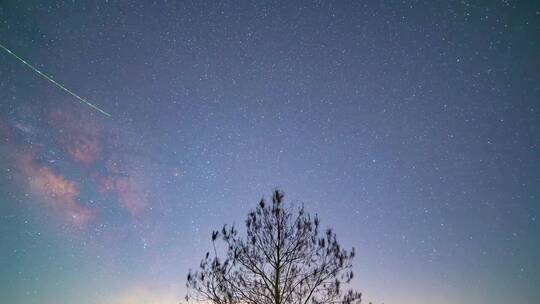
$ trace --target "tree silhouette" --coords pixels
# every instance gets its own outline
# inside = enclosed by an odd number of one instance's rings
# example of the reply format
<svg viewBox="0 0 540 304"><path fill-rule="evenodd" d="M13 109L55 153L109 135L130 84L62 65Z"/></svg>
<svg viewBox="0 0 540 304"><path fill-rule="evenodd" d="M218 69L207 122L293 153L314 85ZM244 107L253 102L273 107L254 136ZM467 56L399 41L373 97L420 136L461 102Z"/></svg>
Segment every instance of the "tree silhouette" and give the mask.
<svg viewBox="0 0 540 304"><path fill-rule="evenodd" d="M256 209L248 214L245 224L246 228L246 237L241 237L235 227L226 225L219 231L213 231L211 238L214 252L207 252L197 271L189 271L187 282L188 291L186 301L200 301L217 304L346 304L360 303L361 293L351 290L343 291L343 285L349 283L353 277L351 269L355 250L347 251L340 246L333 231L329 229L319 234L319 218L306 213L303 206L298 208L291 207L283 208L283 193L276 189L272 196L272 203L268 204L262 199ZM220 240L224 241L224 256L220 258L215 243Z"/></svg>

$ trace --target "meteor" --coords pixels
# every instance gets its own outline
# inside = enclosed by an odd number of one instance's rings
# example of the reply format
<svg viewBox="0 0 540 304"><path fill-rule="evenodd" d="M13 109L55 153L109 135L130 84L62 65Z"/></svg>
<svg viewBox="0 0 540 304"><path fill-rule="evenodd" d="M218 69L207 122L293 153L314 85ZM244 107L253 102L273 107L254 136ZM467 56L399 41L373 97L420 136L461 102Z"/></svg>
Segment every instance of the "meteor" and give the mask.
<svg viewBox="0 0 540 304"><path fill-rule="evenodd" d="M4 45L0 44L0 48L1 48L24 64L38 74L58 87L64 91L68 93L83 103L87 105L97 111L107 116L107 117L111 117L111 115L97 106L93 104L84 98L78 95L67 88L50 77L45 74L35 67L14 53Z"/></svg>

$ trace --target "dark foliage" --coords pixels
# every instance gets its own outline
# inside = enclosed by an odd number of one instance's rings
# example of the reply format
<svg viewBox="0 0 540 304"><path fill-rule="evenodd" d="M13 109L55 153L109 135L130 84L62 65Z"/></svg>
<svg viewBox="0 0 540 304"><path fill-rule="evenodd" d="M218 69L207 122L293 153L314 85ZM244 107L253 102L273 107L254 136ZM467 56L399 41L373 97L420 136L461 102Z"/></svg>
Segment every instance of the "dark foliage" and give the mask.
<svg viewBox="0 0 540 304"><path fill-rule="evenodd" d="M213 231L211 238L215 252L206 254L197 271L190 271L187 278L188 293L185 297L187 301L197 300L218 304L334 304L349 304L360 303L361 294L352 290L344 291L343 286L351 281L353 274L351 270L354 248L350 251L343 249L336 240L336 235L329 229L320 234L318 217L306 213L303 207L284 209L283 204L283 192L274 191L270 205L262 199L254 211L250 212L245 223L247 234L242 238L235 227L224 226L221 231ZM221 239L225 246L225 255L219 258L215 243Z"/></svg>

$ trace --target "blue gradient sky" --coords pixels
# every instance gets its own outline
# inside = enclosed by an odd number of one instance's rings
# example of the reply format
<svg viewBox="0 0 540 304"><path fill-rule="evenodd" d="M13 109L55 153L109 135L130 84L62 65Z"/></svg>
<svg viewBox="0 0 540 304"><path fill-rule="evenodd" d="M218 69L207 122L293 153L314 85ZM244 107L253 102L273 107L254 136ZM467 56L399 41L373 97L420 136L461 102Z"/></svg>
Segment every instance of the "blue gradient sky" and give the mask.
<svg viewBox="0 0 540 304"><path fill-rule="evenodd" d="M0 4L0 42L67 87L113 114L109 119L66 94L2 51L0 60L0 303L52 303L167 304L182 300L187 269L195 267L208 248L210 231L226 223L241 223L260 197L280 186L289 201L304 201L309 211L320 214L323 225L334 227L343 246L357 248L354 286L364 293L364 300L379 303L540 303L539 184L540 6L533 2L409 2L386 1L350 2L318 1L183 3L78 2L10 1Z"/></svg>

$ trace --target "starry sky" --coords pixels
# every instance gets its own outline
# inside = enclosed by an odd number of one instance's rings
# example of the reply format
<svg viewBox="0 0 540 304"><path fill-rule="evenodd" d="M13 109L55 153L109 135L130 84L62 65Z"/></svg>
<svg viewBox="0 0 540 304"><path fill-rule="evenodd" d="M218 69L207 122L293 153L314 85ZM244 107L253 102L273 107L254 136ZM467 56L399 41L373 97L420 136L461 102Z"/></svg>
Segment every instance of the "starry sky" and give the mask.
<svg viewBox="0 0 540 304"><path fill-rule="evenodd" d="M61 2L51 1L2 1L0 8L0 43L54 79L113 115L107 118L53 85L1 49L0 53L0 303L163 304L176 303L184 297L187 269L196 267L210 245L210 231L228 222L242 225L248 210L277 187L284 190L289 201L304 202L308 210L321 216L323 226L334 227L343 246L357 248L353 286L364 293L364 300L379 303L540 303L540 253L540 4L536 1L229 1L138 1Z"/></svg>

